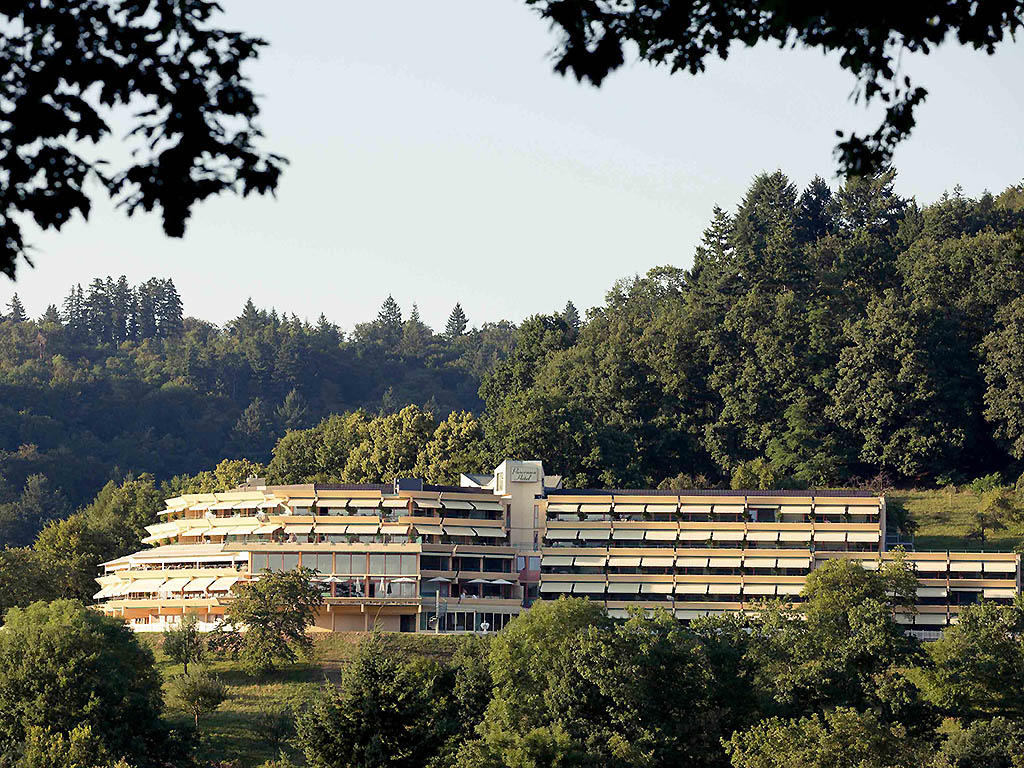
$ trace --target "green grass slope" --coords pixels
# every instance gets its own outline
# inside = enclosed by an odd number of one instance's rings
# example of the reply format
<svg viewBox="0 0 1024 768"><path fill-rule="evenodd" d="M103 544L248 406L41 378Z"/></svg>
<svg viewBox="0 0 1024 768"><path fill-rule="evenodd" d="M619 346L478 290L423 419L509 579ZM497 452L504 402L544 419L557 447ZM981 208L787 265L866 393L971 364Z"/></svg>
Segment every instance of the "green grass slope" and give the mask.
<svg viewBox="0 0 1024 768"><path fill-rule="evenodd" d="M915 540L915 549L919 551L947 550L966 551L1012 551L1024 541L1024 520L1015 522L1009 521L1005 530L987 532L985 542L967 538L972 526L971 515L978 510L981 500L978 495L968 490L944 490L929 490L895 491L887 495L887 504L900 503L918 525Z"/></svg>
<svg viewBox="0 0 1024 768"><path fill-rule="evenodd" d="M200 719L197 758L203 763L221 763L239 768L253 768L278 755L266 736L264 712L290 711L316 694L324 683L338 683L342 669L355 652L362 636L356 634L340 633L333 635L318 635L310 658L268 674L252 677L240 670L238 661L212 656L202 666L222 679L229 689L229 697L219 709ZM440 660L452 655L462 640L461 636L385 633L388 649L404 656L421 655ZM168 720L176 725L191 725L191 717L168 695L170 678L183 672L181 666L168 660L160 648L161 635L142 636L153 648L159 669L164 679ZM297 753L289 746L283 751L299 763Z"/></svg>

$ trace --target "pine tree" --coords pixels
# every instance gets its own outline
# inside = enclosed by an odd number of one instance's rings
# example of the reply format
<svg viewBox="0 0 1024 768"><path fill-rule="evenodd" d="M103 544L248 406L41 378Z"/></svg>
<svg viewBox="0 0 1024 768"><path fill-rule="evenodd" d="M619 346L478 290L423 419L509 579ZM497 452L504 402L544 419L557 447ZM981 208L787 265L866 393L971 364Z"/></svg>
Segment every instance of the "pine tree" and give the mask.
<svg viewBox="0 0 1024 768"><path fill-rule="evenodd" d="M84 296L81 284L76 284L71 290L63 303L63 309L62 318L71 341L76 342L84 341L87 335L84 306Z"/></svg>
<svg viewBox="0 0 1024 768"><path fill-rule="evenodd" d="M262 460L264 456L268 455L275 442L275 438L272 421L263 400L257 396L241 413L232 431L232 438L236 449L241 455L249 458L256 457Z"/></svg>
<svg viewBox="0 0 1024 768"><path fill-rule="evenodd" d="M27 319L25 309L17 293L14 293L8 305L11 315L7 318L15 322L25 322Z"/></svg>
<svg viewBox="0 0 1024 768"><path fill-rule="evenodd" d="M319 347L324 350L329 350L338 346L342 340L342 336L337 326L329 322L325 315L321 313L314 329L313 334Z"/></svg>
<svg viewBox="0 0 1024 768"><path fill-rule="evenodd" d="M172 279L157 280L158 286L156 306L157 328L157 335L162 338L171 338L179 336L183 331L183 305Z"/></svg>
<svg viewBox="0 0 1024 768"><path fill-rule="evenodd" d="M99 278L95 278L91 283L85 298L84 311L89 340L93 343L99 345L108 344L112 339L112 309L107 282Z"/></svg>
<svg viewBox="0 0 1024 768"><path fill-rule="evenodd" d="M57 306L54 304L50 304L40 319L40 325L46 325L50 324L57 325L61 325L61 318Z"/></svg>
<svg viewBox="0 0 1024 768"><path fill-rule="evenodd" d="M468 324L467 318L460 304L456 303L448 318L445 333L446 338L453 339L464 334Z"/></svg>
<svg viewBox="0 0 1024 768"><path fill-rule="evenodd" d="M802 243L811 243L833 232L836 226L836 207L831 190L825 180L817 175L800 196L796 228L797 238Z"/></svg>
<svg viewBox="0 0 1024 768"><path fill-rule="evenodd" d="M136 330L136 337L139 341L155 337L157 332L157 314L156 279L150 279L138 286L136 290L136 306L134 323Z"/></svg>
<svg viewBox="0 0 1024 768"><path fill-rule="evenodd" d="M253 335L263 323L265 316L258 310L249 296L240 315L229 323L230 329L235 335L245 337Z"/></svg>
<svg viewBox="0 0 1024 768"><path fill-rule="evenodd" d="M121 275L116 283L109 277L107 281L107 289L110 297L111 313L111 334L112 340L116 345L129 338L130 315L131 307L132 290L125 275Z"/></svg>
<svg viewBox="0 0 1024 768"><path fill-rule="evenodd" d="M574 335L578 333L581 323L579 312L571 300L567 302L567 303L563 311L563 318L567 325Z"/></svg>
<svg viewBox="0 0 1024 768"><path fill-rule="evenodd" d="M422 322L417 305L414 302L410 316L404 325L401 346L402 354L413 356L422 355L426 350L432 333L431 329Z"/></svg>
<svg viewBox="0 0 1024 768"><path fill-rule="evenodd" d="M376 321L385 342L395 344L401 337L403 329L403 321L400 307L390 294L382 305Z"/></svg>
<svg viewBox="0 0 1024 768"><path fill-rule="evenodd" d="M292 389L288 393L281 405L275 411L279 424L286 430L304 429L308 424L308 416L309 410L304 397L296 389Z"/></svg>

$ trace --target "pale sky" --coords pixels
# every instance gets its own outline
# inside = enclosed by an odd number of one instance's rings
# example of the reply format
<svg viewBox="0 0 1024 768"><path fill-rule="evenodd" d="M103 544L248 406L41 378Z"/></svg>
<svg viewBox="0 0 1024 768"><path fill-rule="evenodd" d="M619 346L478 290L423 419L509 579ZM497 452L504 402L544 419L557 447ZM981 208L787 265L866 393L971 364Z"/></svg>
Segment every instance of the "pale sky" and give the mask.
<svg viewBox="0 0 1024 768"><path fill-rule="evenodd" d="M802 187L817 173L834 183L834 130L873 128L881 111L850 103L853 81L833 60L809 51L740 50L697 77L633 63L597 89L555 75L548 55L554 36L520 0L365 3L348 0L309 0L289 8L268 0L224 0L227 24L266 38L271 43L251 72L254 89L261 93L266 147L291 159L276 198L220 199L198 206L184 240L166 239L155 216L128 218L100 203L88 222L75 221L59 233L31 233L37 268L21 267L16 285L0 276L0 303L17 291L33 316L60 299L73 283L124 273L134 284L151 276L174 278L188 314L221 323L235 316L249 295L257 304L314 319L322 312L346 329L373 316L390 292L407 313L414 301L432 326L441 328L454 302L461 302L473 324L556 310L570 298L581 310L599 303L615 280L666 262L687 267L715 203L733 209L756 172L780 168ZM899 192L927 203L959 182L970 196L1002 189L1024 178L1024 101L1021 97L1024 43L1006 45L993 57L947 45L929 58L905 57L903 68L930 91L913 136L896 155Z"/></svg>

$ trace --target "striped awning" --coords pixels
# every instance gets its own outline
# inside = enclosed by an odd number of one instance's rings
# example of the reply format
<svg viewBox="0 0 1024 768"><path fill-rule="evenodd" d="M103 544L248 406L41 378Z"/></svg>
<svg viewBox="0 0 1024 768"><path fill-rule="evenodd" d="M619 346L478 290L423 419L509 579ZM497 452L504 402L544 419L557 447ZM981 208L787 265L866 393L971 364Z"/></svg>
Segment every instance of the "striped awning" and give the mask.
<svg viewBox="0 0 1024 768"><path fill-rule="evenodd" d="M216 577L199 577L191 580L184 588L183 592L202 592L207 591L210 586L216 581Z"/></svg>
<svg viewBox="0 0 1024 768"><path fill-rule="evenodd" d="M217 579L208 587L208 591L217 592L223 591L225 592L230 590L232 586L240 580L238 576L225 576Z"/></svg>

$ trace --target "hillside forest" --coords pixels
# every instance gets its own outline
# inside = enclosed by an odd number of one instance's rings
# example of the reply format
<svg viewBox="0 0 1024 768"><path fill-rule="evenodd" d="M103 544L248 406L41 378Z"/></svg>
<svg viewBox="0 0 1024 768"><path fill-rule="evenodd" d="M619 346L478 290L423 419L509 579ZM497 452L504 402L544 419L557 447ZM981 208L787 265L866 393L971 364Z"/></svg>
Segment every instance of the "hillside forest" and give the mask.
<svg viewBox="0 0 1024 768"><path fill-rule="evenodd" d="M473 324L456 302L445 329L436 332L388 296L376 318L344 331L322 315L314 322L247 304L224 328L186 315L172 280L154 278L134 287L123 278L97 278L30 318L15 295L0 321L0 546L29 546L48 522L110 508L116 495L135 512L101 560L130 545L164 494L228 487L255 472L273 482L385 482L405 474L451 484L461 471L487 471L504 457L540 458L571 487L817 487L885 482L939 487L995 472L1012 481L1024 466L1024 184L973 199L957 189L926 206L893 192L894 173L850 180L833 190L819 177L802 190L779 171L758 175L733 211L716 207L689 269L664 266L618 281L584 318L573 305L521 321Z"/></svg>

